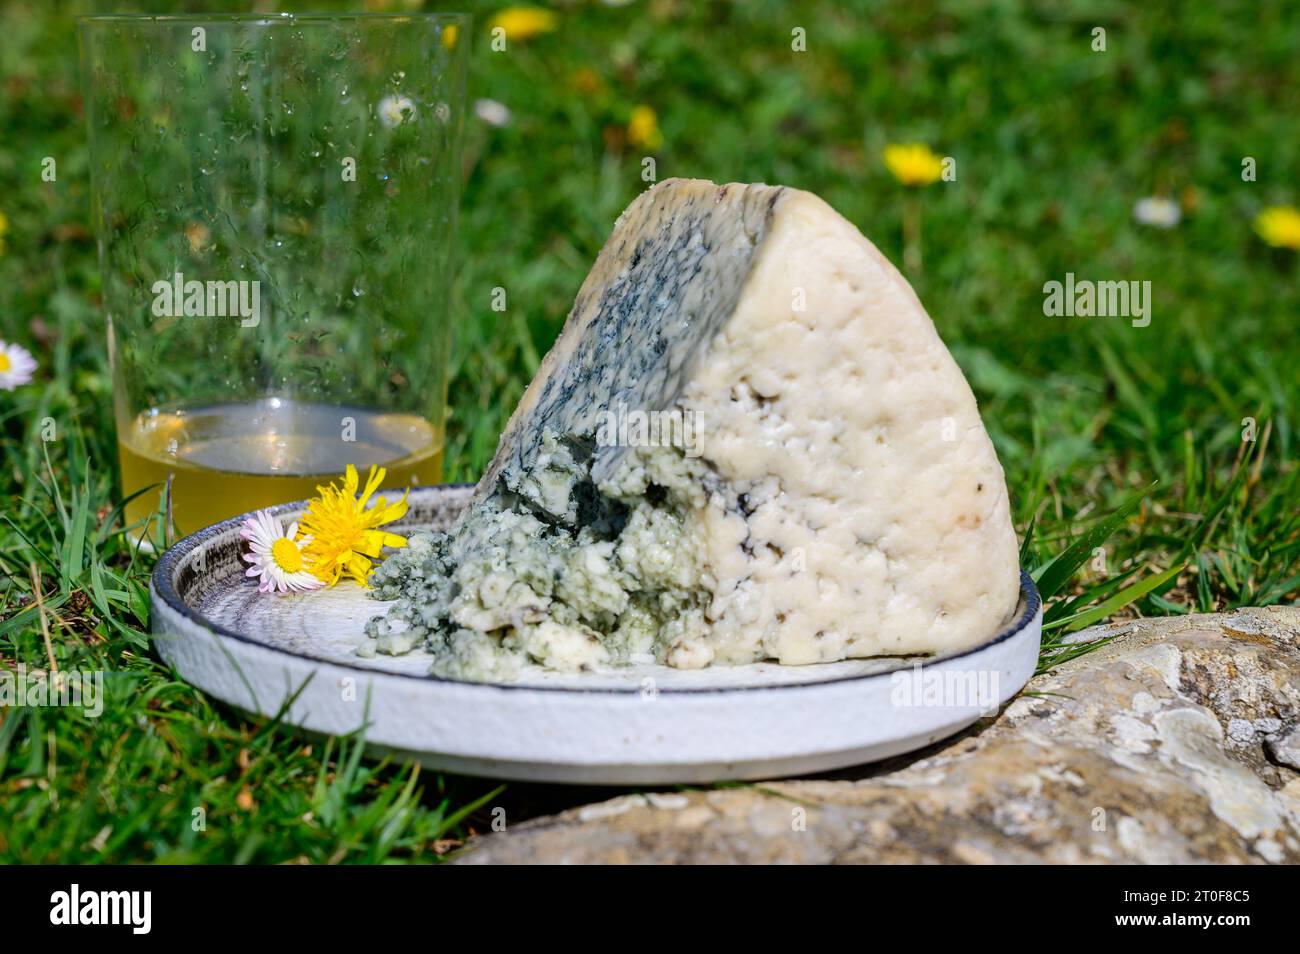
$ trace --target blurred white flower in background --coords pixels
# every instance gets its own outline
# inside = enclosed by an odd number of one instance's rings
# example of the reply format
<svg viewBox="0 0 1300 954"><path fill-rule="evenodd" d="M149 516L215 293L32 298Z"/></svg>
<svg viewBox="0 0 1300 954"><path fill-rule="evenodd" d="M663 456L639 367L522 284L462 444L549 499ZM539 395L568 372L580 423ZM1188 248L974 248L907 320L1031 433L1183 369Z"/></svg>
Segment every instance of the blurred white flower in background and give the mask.
<svg viewBox="0 0 1300 954"><path fill-rule="evenodd" d="M38 364L26 349L17 344L7 344L0 339L0 389L11 391L31 381Z"/></svg>
<svg viewBox="0 0 1300 954"><path fill-rule="evenodd" d="M414 101L404 95L390 95L381 100L378 106L378 113L380 120L385 126L394 127L410 120L414 117L416 109Z"/></svg>
<svg viewBox="0 0 1300 954"><path fill-rule="evenodd" d="M1179 224L1182 214L1178 203L1171 199L1163 197L1147 197L1138 201L1134 207L1133 214L1138 224L1164 229L1170 229Z"/></svg>
<svg viewBox="0 0 1300 954"><path fill-rule="evenodd" d="M477 117L489 125L500 128L509 125L511 118L510 110L503 104L492 99L483 98L476 100L474 107Z"/></svg>

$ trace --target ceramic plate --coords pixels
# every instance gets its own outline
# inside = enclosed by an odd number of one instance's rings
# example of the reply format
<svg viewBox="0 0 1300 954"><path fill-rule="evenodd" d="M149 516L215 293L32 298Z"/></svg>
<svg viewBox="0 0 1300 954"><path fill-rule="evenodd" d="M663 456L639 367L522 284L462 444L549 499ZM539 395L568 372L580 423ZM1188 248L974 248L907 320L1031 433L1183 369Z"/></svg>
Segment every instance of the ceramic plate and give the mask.
<svg viewBox="0 0 1300 954"><path fill-rule="evenodd" d="M1004 703L1024 686L1036 666L1042 619L1040 600L1028 576L1021 574L1021 604L1005 628L969 650L944 657L892 657L793 667L768 663L684 671L651 664L572 675L532 670L510 685L469 683L428 676L428 657L419 652L401 657L357 657L365 622L388 607L352 583L306 594L266 597L245 577L238 517L183 538L158 561L151 583L153 629L159 652L183 677L216 698L249 712L273 716L291 699L285 721L313 732L338 735L362 729L371 749L413 757L432 767L460 773L533 781L645 785L775 777L841 768L914 750L959 731ZM464 507L473 488L462 485L414 489L402 530L446 527ZM303 510L299 502L274 509L286 524Z"/></svg>

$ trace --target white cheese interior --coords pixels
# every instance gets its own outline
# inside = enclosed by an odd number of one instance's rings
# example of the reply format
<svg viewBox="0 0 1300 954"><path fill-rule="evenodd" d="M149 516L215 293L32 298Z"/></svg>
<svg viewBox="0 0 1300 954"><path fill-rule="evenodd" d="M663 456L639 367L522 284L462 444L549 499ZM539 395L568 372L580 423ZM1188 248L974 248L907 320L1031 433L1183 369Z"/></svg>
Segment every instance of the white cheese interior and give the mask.
<svg viewBox="0 0 1300 954"><path fill-rule="evenodd" d="M670 179L639 197L622 216L585 283L563 332L513 415L468 515L448 535L393 557L375 575L380 595L403 600L374 630L380 651L398 651L427 639L440 672L466 678L506 678L524 662L567 670L652 658L680 668L770 660L796 665L861 656L954 650L987 639L1012 615L1018 598L1017 550L1004 479L969 388L907 282L854 227L813 194L785 188ZM673 450L599 446L594 437L606 410L689 413L700 434L698 461Z"/></svg>
<svg viewBox="0 0 1300 954"><path fill-rule="evenodd" d="M1003 473L980 419L973 394L908 283L859 231L815 195L787 189L732 318L721 331L682 395L682 404L695 410L705 436L705 456L751 512L745 517L716 497L700 516L705 526L706 563L717 580L710 633L698 656L713 662L739 663L770 657L784 663L805 663L874 655L958 649L992 635L1014 610L1018 599L1018 551Z"/></svg>

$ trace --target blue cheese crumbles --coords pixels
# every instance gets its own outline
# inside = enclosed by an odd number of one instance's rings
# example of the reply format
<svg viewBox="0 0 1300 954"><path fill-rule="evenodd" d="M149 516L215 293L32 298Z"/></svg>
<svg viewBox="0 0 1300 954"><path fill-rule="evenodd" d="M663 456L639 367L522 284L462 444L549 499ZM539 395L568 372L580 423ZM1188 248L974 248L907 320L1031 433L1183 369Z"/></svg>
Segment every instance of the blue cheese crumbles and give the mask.
<svg viewBox="0 0 1300 954"><path fill-rule="evenodd" d="M590 455L579 458L547 432L537 468L502 495L473 506L450 532L413 536L407 548L385 561L371 577L376 598L397 601L386 616L373 618L366 628L374 651L399 655L422 645L432 653L434 673L454 678L494 681L516 677L521 666L532 663L563 671L640 661L685 662L700 650L691 643L706 634L703 609L712 588L703 568L703 547L689 514L703 505L710 476L707 465L672 448L639 449L624 459L616 476L596 486L590 479Z"/></svg>

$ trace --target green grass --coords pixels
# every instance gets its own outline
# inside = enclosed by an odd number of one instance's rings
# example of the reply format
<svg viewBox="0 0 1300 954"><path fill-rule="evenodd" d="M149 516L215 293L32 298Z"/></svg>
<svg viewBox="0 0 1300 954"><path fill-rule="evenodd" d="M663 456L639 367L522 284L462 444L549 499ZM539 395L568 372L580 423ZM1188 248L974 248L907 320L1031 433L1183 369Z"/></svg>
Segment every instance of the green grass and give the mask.
<svg viewBox="0 0 1300 954"><path fill-rule="evenodd" d="M787 183L819 192L899 262L903 197L878 160L885 142L921 140L958 159L958 179L923 191L924 271L911 280L971 382L1006 470L1025 558L1049 599L1044 665L1078 652L1060 646L1063 635L1111 615L1187 613L1292 601L1300 588L1300 470L1296 464L1300 283L1296 254L1264 247L1250 227L1261 208L1300 200L1300 9L1248 3L1041 4L705 4L656 0L622 8L566 3L559 32L496 55L483 43L490 5L480 4L470 95L505 102L514 118L504 130L468 122L447 476L471 480L489 458L502 424L554 336L614 217L642 187L640 153L623 145L623 124L638 103L656 108L664 134L657 174ZM0 210L10 221L0 262L0 337L26 345L42 364L36 384L0 395L3 509L0 513L0 665L107 671L109 700L100 719L64 707L0 710L0 860L341 861L430 860L504 804L509 820L562 805L572 794L418 772L410 766L361 762L355 739L307 742L273 721L245 719L176 679L149 648L146 582L152 559L132 551L121 534L98 268L89 223L85 150L70 16L91 4L8 3L0 36ZM1080 278L1151 280L1155 302L1149 328L1114 319L1046 319L1042 284L1072 271ZM1133 224L1133 202L1156 192L1182 199L1185 220L1167 233ZM509 289L510 311L491 311L491 288ZM42 157L58 158L58 182L39 180ZM1242 156L1257 159L1258 182L1241 181ZM792 28L807 30L807 53L790 52ZM1091 52L1092 27L1107 29L1107 52ZM594 92L574 84L584 68L600 79ZM1243 418L1255 419L1256 440L1243 442ZM159 13L181 4L135 4Z"/></svg>

